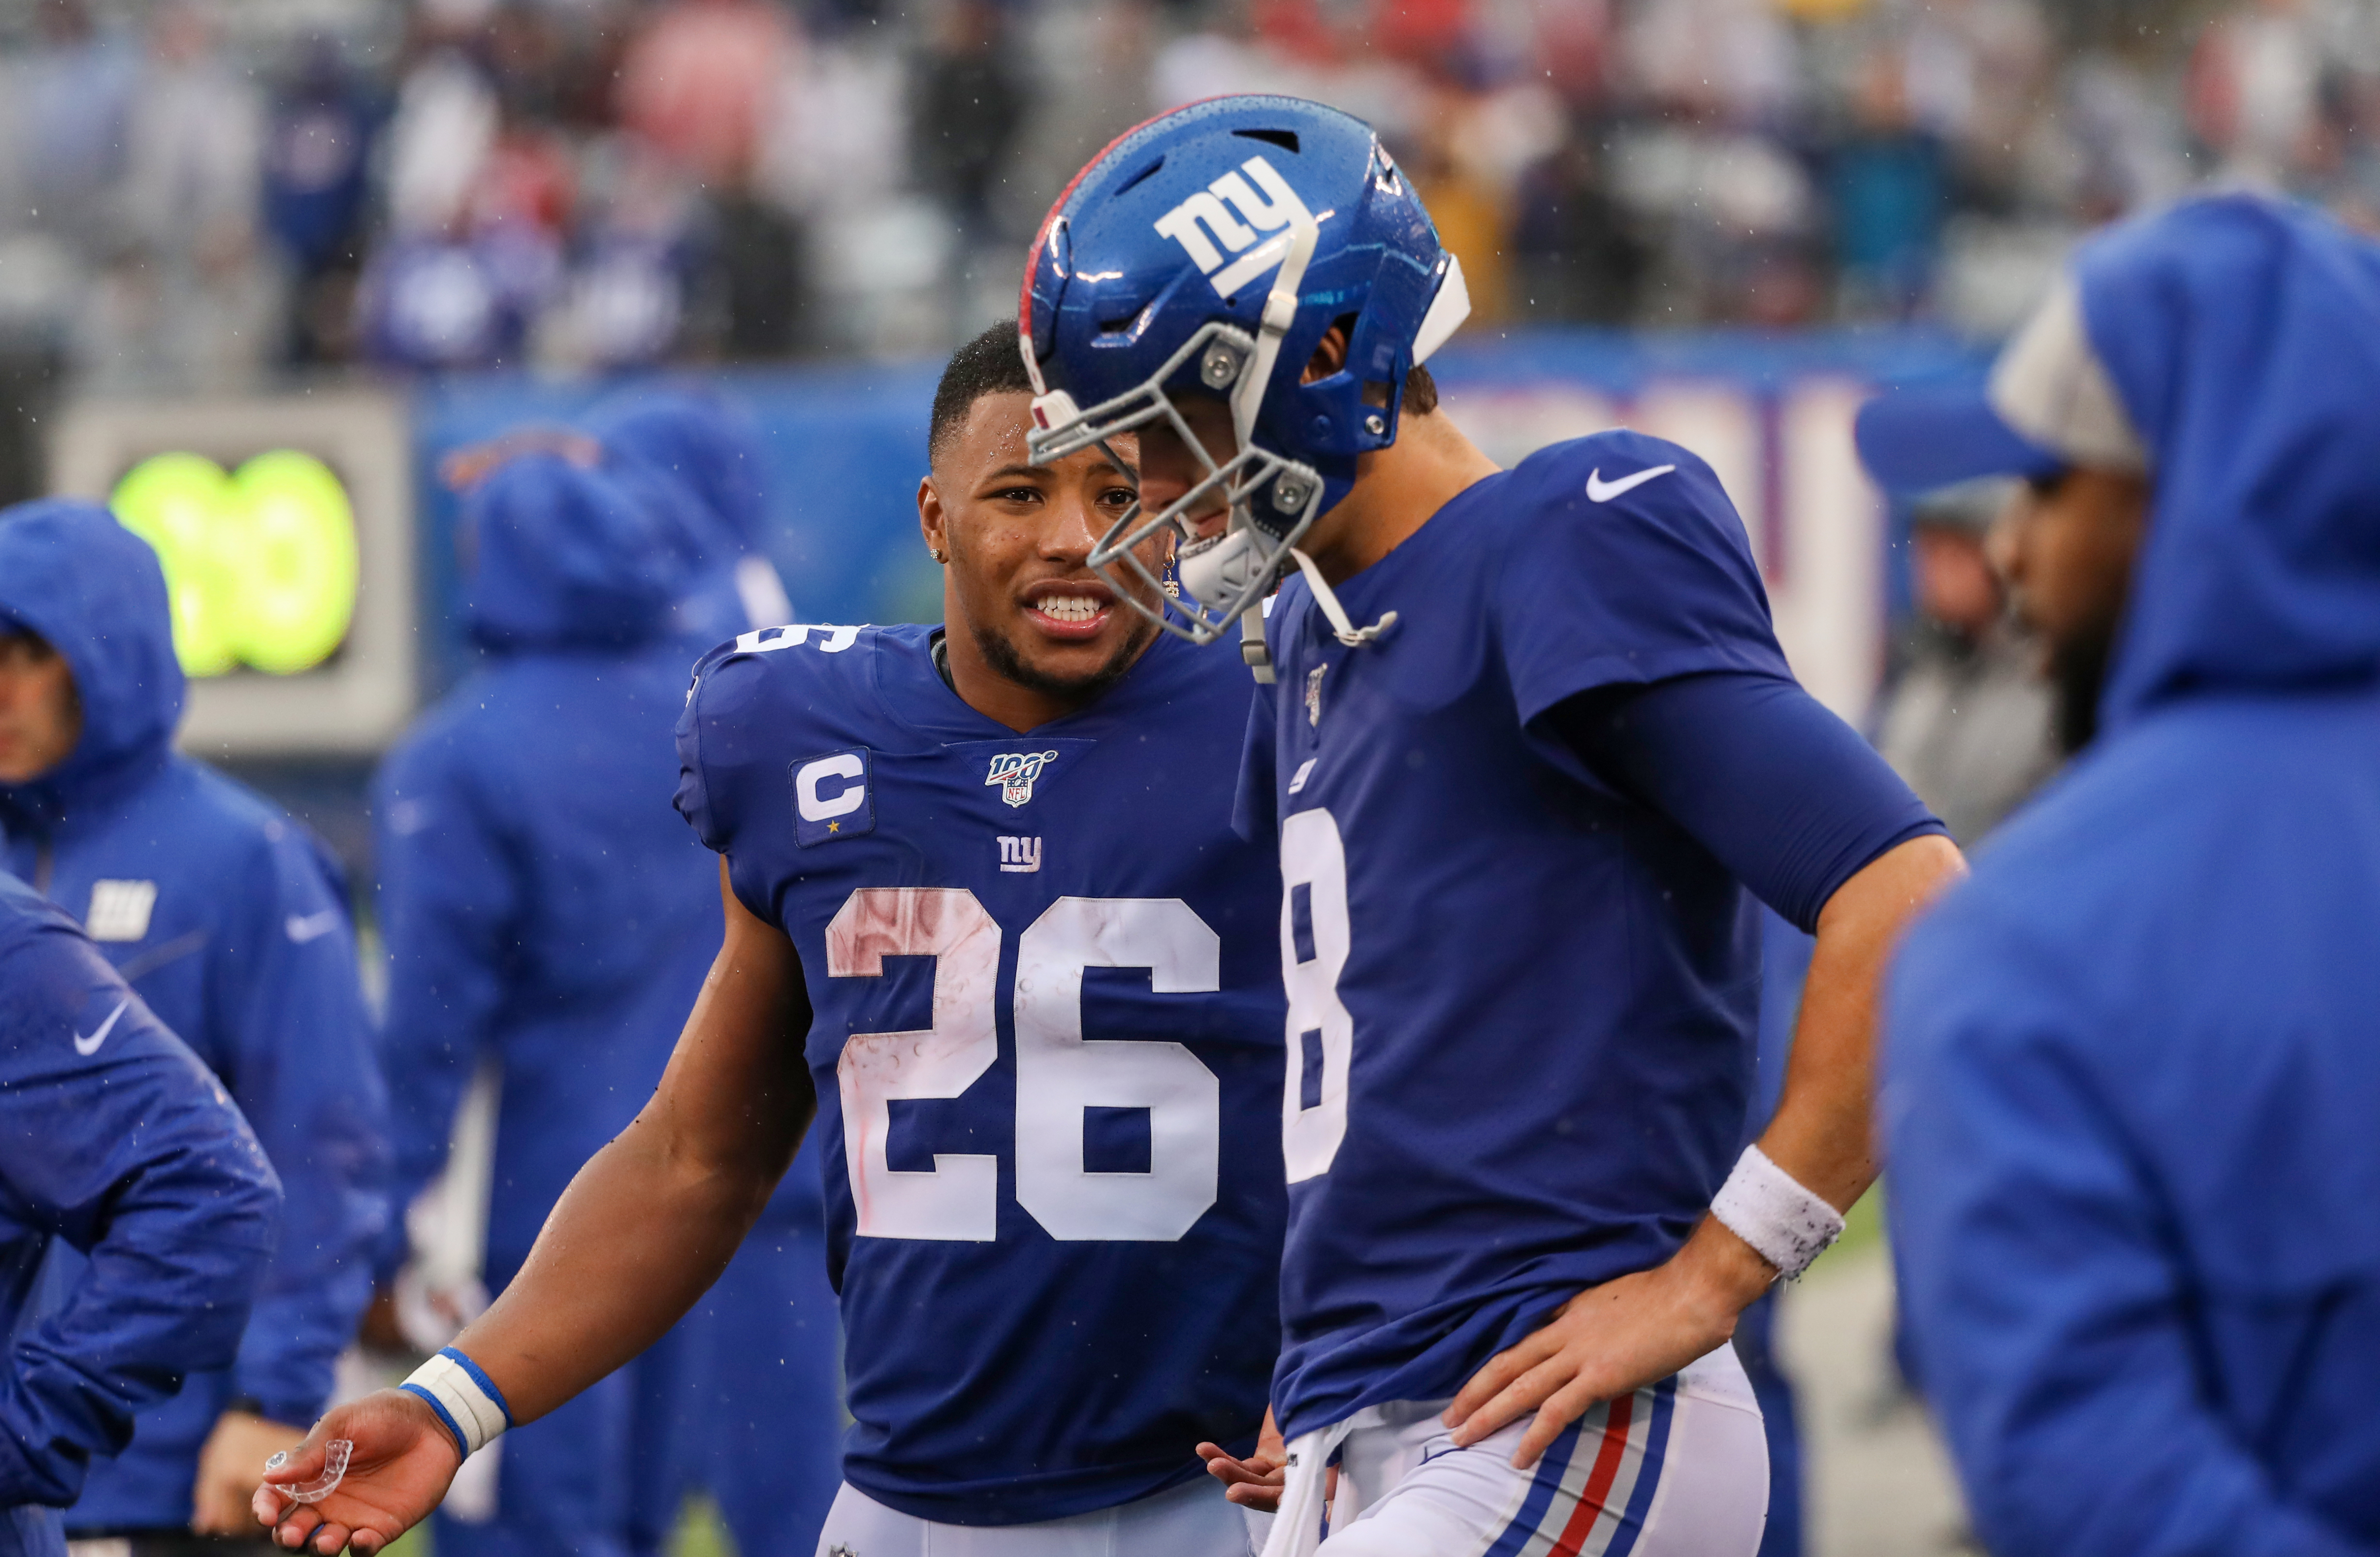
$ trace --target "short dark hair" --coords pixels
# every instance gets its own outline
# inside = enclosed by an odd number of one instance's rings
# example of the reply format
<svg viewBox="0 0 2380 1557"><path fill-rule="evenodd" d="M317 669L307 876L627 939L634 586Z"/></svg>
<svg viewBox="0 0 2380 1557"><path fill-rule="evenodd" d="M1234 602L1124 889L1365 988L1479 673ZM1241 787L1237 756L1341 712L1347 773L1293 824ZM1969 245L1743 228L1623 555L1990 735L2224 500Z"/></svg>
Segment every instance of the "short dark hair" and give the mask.
<svg viewBox="0 0 2380 1557"><path fill-rule="evenodd" d="M958 348L946 365L936 390L930 413L928 451L929 462L940 454L981 398L994 394L1030 393L1034 388L1021 355L1015 321L1006 320L993 324ZM1404 415L1427 415L1437 410L1439 401L1438 386L1427 367L1416 363L1409 371L1402 390L1401 406Z"/></svg>
<svg viewBox="0 0 2380 1557"><path fill-rule="evenodd" d="M946 366L936 389L930 415L928 450L929 462L941 452L980 399L990 395L1032 392L1033 386L1020 352L1017 324L1013 319L994 323L957 349Z"/></svg>
<svg viewBox="0 0 2380 1557"><path fill-rule="evenodd" d="M1439 404L1439 391L1426 365L1416 363L1409 371L1401 395L1401 409L1403 415L1427 415L1437 411Z"/></svg>

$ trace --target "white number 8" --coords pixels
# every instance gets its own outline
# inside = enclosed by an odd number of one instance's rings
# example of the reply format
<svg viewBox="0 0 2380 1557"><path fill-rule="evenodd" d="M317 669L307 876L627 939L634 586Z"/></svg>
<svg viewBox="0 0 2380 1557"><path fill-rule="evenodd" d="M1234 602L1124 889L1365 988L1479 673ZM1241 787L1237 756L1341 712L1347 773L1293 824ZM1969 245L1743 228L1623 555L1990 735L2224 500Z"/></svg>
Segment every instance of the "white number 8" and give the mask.
<svg viewBox="0 0 2380 1557"><path fill-rule="evenodd" d="M1337 990L1351 944L1344 848L1338 825L1328 809L1293 812L1283 824L1281 845L1283 894L1281 925L1282 965L1288 1001L1285 1083L1282 1110L1284 1157L1288 1182L1296 1183L1328 1172L1346 1131L1353 1020Z"/></svg>

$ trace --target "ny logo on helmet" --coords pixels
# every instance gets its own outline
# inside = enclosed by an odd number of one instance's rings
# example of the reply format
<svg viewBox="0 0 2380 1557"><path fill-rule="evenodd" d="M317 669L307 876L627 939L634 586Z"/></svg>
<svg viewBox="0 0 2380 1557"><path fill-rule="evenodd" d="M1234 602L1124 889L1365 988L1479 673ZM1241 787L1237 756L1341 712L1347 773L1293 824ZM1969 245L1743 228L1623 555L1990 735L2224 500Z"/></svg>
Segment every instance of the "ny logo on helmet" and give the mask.
<svg viewBox="0 0 2380 1557"><path fill-rule="evenodd" d="M1022 807L1032 800L1036 782L1044 769L1059 756L1055 750L1027 753L1002 753L991 758L986 785L1002 785L1003 801L1011 807Z"/></svg>
<svg viewBox="0 0 2380 1557"><path fill-rule="evenodd" d="M1230 297L1282 262L1291 241L1293 222L1311 225L1312 218L1293 189L1261 155L1249 158L1239 171L1228 172L1165 213L1152 225L1160 235L1178 242L1220 296ZM1239 257L1226 264L1226 251ZM1259 243L1263 232L1276 235Z"/></svg>

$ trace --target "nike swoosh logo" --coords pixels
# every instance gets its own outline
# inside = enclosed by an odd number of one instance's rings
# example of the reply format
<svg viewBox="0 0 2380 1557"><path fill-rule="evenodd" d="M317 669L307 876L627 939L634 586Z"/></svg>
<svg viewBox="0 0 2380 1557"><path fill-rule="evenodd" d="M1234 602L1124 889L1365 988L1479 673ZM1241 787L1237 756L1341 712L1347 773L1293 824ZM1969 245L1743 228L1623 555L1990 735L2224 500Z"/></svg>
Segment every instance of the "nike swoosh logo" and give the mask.
<svg viewBox="0 0 2380 1557"><path fill-rule="evenodd" d="M303 944L330 932L337 927L339 916L337 909L325 909L308 916L289 916L285 921L286 933L293 943Z"/></svg>
<svg viewBox="0 0 2380 1557"><path fill-rule="evenodd" d="M74 1047L79 1054L87 1057L95 1053L104 1042L129 1004L128 998L119 1003L98 1029L87 1039L77 1032L73 1038Z"/></svg>
<svg viewBox="0 0 2380 1557"><path fill-rule="evenodd" d="M1674 471L1677 468L1672 464L1666 464L1639 471L1612 482L1601 481L1598 468L1591 471L1585 490L1590 501L1599 504L1607 503L1649 481Z"/></svg>

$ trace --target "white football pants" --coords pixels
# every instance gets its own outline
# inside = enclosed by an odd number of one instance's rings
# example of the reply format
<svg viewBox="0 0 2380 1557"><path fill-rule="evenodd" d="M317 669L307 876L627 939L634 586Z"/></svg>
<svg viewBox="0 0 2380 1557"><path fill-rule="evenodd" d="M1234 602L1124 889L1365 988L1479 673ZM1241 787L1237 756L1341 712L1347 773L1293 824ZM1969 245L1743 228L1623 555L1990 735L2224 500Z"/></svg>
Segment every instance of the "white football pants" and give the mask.
<svg viewBox="0 0 2380 1557"><path fill-rule="evenodd" d="M934 1522L892 1510L844 1483L831 1508L818 1548L819 1557L1250 1557L1271 1518L1251 1514L1226 1501L1220 1482L1203 1473L1193 1481L1123 1505L1056 1520L1006 1527L966 1527Z"/></svg>
<svg viewBox="0 0 2380 1557"><path fill-rule="evenodd" d="M1439 1418L1449 1401L1397 1403L1367 1409L1340 1427L1301 1436L1280 1517L1263 1557L1753 1557L1766 1526L1768 1466L1761 1414L1731 1344L1726 1344L1665 1381L1595 1407L1561 1434L1533 1468L1518 1471L1510 1461L1531 1419L1524 1416L1475 1445L1459 1450ZM1320 1482L1336 1437L1341 1474L1325 1536Z"/></svg>

